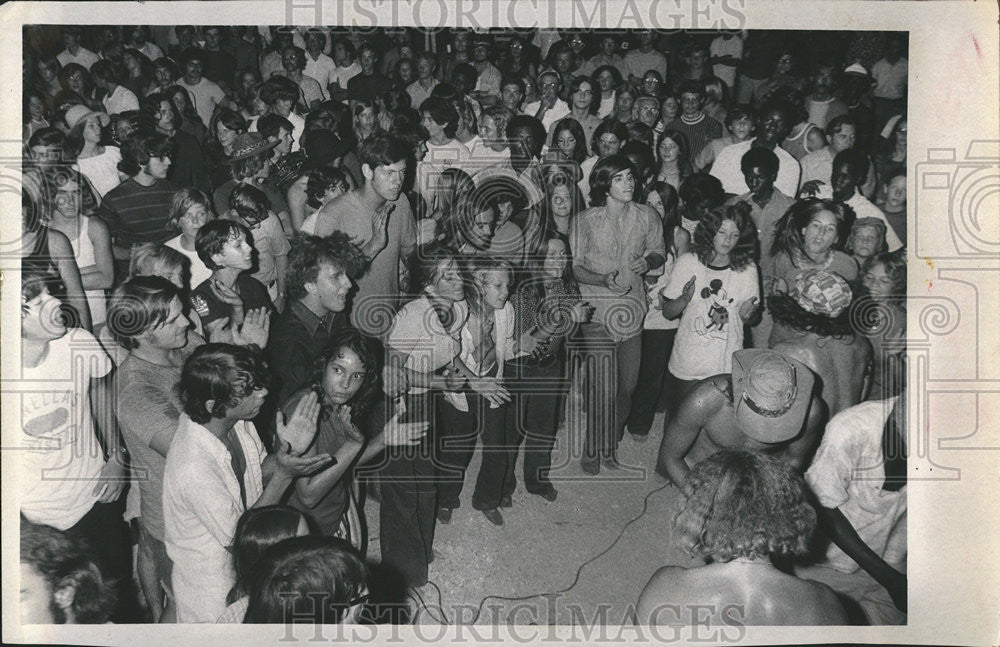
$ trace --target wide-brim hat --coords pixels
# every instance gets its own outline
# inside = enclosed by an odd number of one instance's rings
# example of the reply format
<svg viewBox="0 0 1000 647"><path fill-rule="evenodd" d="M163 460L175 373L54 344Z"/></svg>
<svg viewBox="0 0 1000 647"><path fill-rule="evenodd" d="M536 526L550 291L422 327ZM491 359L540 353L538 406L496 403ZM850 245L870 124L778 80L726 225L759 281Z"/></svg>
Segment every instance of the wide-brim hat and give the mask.
<svg viewBox="0 0 1000 647"><path fill-rule="evenodd" d="M83 105L74 105L66 111L64 119L69 129L73 129L77 125L83 122L93 116L98 116L100 124L102 128L107 126L110 122L110 118L106 113L94 111Z"/></svg>
<svg viewBox="0 0 1000 647"><path fill-rule="evenodd" d="M230 163L258 155L265 152L269 151L277 146L280 142L279 140L269 141L265 140L261 134L254 132L249 132L238 135L235 139L233 145L233 150L228 160Z"/></svg>
<svg viewBox="0 0 1000 647"><path fill-rule="evenodd" d="M735 414L740 430L749 437L760 442L772 444L791 440L801 433L809 408L815 383L815 377L811 370L800 362L769 349L748 349L735 352L732 358L732 379Z"/></svg>

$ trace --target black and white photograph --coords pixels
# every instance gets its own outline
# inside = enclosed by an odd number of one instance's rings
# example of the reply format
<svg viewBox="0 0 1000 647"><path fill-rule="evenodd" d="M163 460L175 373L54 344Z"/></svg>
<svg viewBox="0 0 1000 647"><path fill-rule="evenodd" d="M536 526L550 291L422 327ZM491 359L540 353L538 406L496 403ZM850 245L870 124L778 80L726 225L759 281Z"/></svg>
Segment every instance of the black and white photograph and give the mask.
<svg viewBox="0 0 1000 647"><path fill-rule="evenodd" d="M513 631L554 643L743 641L955 642L932 614L993 609L960 643L996 642L997 566L998 539L996 460L1000 335L997 322L1000 185L995 22L938 56L985 66L979 72L940 60L924 69L927 32L904 18L852 25L848 9L785 22L725 0L697 9L651 2L636 13L578 1L535 6L535 22L488 10L480 23L455 8L356 1L321 12L290 0L266 22L227 3L143 3L71 4L32 19L32 2L15 5L21 69L20 109L5 97L2 184L4 473L4 550L21 565L4 574L4 639L74 642L51 625L145 626L146 633L78 634L103 643L173 636L201 642L196 624L263 624L253 640L368 642L391 635L408 642L510 640ZM969 106L961 97L979 96L977 141L933 140ZM963 73L985 85L924 94L920 79L943 75L958 87ZM954 17L960 33L991 8ZM969 589L935 583L939 569L962 581ZM948 526L978 519L981 528L964 536ZM945 503L961 486L963 513Z"/></svg>

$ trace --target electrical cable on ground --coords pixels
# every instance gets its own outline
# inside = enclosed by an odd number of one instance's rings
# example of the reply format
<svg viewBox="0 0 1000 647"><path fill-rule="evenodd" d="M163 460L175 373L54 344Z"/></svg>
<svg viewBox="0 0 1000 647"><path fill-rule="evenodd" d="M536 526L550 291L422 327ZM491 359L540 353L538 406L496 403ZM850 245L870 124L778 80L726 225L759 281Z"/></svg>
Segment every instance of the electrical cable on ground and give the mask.
<svg viewBox="0 0 1000 647"><path fill-rule="evenodd" d="M552 592L544 592L526 596L512 597L493 595L488 595L482 598L478 606L476 614L467 624L475 624L482 612L485 603L490 599L503 601L520 602L548 595L561 595L569 592L578 584L584 568L599 559L612 550L622 538L629 527L643 517L648 510L648 504L651 496L671 486L669 482L647 493L644 499L642 511L635 517L626 522L613 542L604 550L583 562L578 568L571 584L566 588ZM432 613L422 595L417 590L412 590L412 594L416 596L421 606L432 619L444 625L449 625L453 624L449 619L443 608L443 594L437 584L428 579L429 584L436 590L438 598L436 609L439 613L440 617Z"/></svg>

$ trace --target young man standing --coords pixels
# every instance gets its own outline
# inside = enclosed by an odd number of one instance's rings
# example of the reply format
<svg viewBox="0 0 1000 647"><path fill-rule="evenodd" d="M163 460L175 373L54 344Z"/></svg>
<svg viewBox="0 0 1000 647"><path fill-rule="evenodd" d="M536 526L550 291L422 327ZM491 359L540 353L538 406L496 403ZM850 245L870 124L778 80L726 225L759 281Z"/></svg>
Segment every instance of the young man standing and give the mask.
<svg viewBox="0 0 1000 647"><path fill-rule="evenodd" d="M796 201L773 186L779 170L779 159L773 152L762 148L753 148L742 157L741 168L750 191L731 199L728 203L745 202L751 206L751 216L757 227L760 244L760 268L764 286L769 286L774 274L771 250L774 239L777 222ZM769 313L765 311L759 323L752 328L753 348L767 348L772 323Z"/></svg>
<svg viewBox="0 0 1000 647"><path fill-rule="evenodd" d="M462 168L470 157L470 151L466 146L455 138L460 118L455 106L447 100L439 97L432 97L420 104L421 124L430 136L426 143L427 153L416 169L416 187L428 202L432 201L434 188L439 174L448 168Z"/></svg>
<svg viewBox="0 0 1000 647"><path fill-rule="evenodd" d="M165 458L176 428L181 409L174 392L184 360L204 340L189 330L190 322L184 315L179 289L162 277L140 276L127 281L115 291L109 310L109 330L119 344L130 352L114 373L115 412L126 444L129 449L140 492L141 510L137 567L141 587L154 622L173 618L172 605L167 606L162 587L170 588L170 563L164 543L162 488Z"/></svg>
<svg viewBox="0 0 1000 647"><path fill-rule="evenodd" d="M218 105L234 109L238 108L225 94L218 84L203 77L203 70L204 54L199 50L190 48L183 53L181 60L181 68L184 75L175 83L187 90L193 102L196 111L206 128L210 126L212 115Z"/></svg>
<svg viewBox="0 0 1000 647"><path fill-rule="evenodd" d="M662 79L668 79L668 66L666 57L661 53L654 50L653 46L655 35L652 30L644 30L638 33L639 47L626 53L623 59L622 75L634 83L640 83L645 73L649 70L653 70L659 73Z"/></svg>
<svg viewBox="0 0 1000 647"><path fill-rule="evenodd" d="M406 89L411 98L413 106L419 107L430 97L433 90L437 85L437 81L434 76L436 68L436 61L432 52L423 52L417 58L417 79L410 84Z"/></svg>
<svg viewBox="0 0 1000 647"><path fill-rule="evenodd" d="M277 403L283 403L293 393L311 380L314 372L313 360L325 347L335 330L348 325L341 313L346 309L348 294L352 286L352 278L357 276L367 262L360 249L352 243L344 232L334 231L326 237L302 236L296 240L288 256L287 281L288 308L272 322L267 350L269 362L275 375L274 387L278 394Z"/></svg>
<svg viewBox="0 0 1000 647"><path fill-rule="evenodd" d="M130 177L105 195L97 214L108 226L113 238L113 251L116 262L116 273L121 277L127 277L132 246L143 243L164 243L174 235L174 231L168 226L169 217L173 196L181 187L166 179L172 163L173 145L165 135L157 133L144 133L127 140L121 148L122 158L118 168Z"/></svg>
<svg viewBox="0 0 1000 647"><path fill-rule="evenodd" d="M304 74L316 80L320 85L326 98L330 97L330 86L336 81L337 68L336 64L330 56L326 55L323 51L326 45L327 32L323 29L314 27L307 30L305 37L305 63Z"/></svg>
<svg viewBox="0 0 1000 647"><path fill-rule="evenodd" d="M143 101L144 113L152 116L154 129L159 133L169 138L173 143L171 166L168 172L168 179L182 187L195 187L210 195L211 187L209 175L203 150L200 143L193 135L178 129L178 118L176 109L165 94L155 93L146 97Z"/></svg>
<svg viewBox="0 0 1000 647"><path fill-rule="evenodd" d="M202 31L204 39L204 47L201 53L205 67L205 77L225 90L232 88L237 70L237 64L235 56L223 47L223 43L226 39L225 28L220 26L205 26Z"/></svg>
<svg viewBox="0 0 1000 647"><path fill-rule="evenodd" d="M706 146L711 141L723 136L723 126L715 119L707 115L702 111L705 101L704 83L700 81L686 81L679 87L681 114L666 125L666 129L672 129L682 133L686 138L688 145L688 149L692 158Z"/></svg>
<svg viewBox="0 0 1000 647"><path fill-rule="evenodd" d="M376 69L378 61L378 55L375 49L368 44L360 48L359 59L361 71L347 81L347 99L362 99L373 100L380 99L384 93L392 88L392 81L387 77L378 73Z"/></svg>
<svg viewBox="0 0 1000 647"><path fill-rule="evenodd" d="M720 180L726 193L740 195L750 191L741 170L742 158L751 148L758 147L773 151L779 161L779 169L775 185L784 195L793 196L797 194L801 172L799 162L780 146L791 130L793 110L787 103L779 101L771 101L762 108L755 138L726 147L718 155L709 173Z"/></svg>
<svg viewBox="0 0 1000 647"><path fill-rule="evenodd" d="M89 70L93 64L97 62L100 58L97 54L80 45L82 30L81 26L64 26L62 29L62 38L65 48L56 57L61 66L65 67L71 63L75 63L81 65Z"/></svg>
<svg viewBox="0 0 1000 647"><path fill-rule="evenodd" d="M617 447L626 423L632 394L638 378L642 326L647 307L643 276L663 265L666 255L661 220L653 208L635 203L636 173L631 162L621 154L599 160L590 176L592 208L579 214L570 223L571 248L574 252L573 269L582 297L596 307L592 322L582 325L588 368L586 441L581 466L589 474L598 474L602 464L609 469L617 469ZM605 358L609 348L612 355L610 364ZM603 371L603 367L611 367L610 375Z"/></svg>
<svg viewBox="0 0 1000 647"><path fill-rule="evenodd" d="M112 414L107 378L113 363L94 336L82 328L66 328L58 300L48 292L45 273L24 266L21 281L21 373L14 382L35 386L22 393L16 406L21 412L19 491L20 512L28 521L53 527L88 542L106 579L117 581L120 605L114 620L132 622L139 620L131 614L131 552L123 519L124 500L120 497L127 482L128 458Z"/></svg>
<svg viewBox="0 0 1000 647"><path fill-rule="evenodd" d="M401 292L399 280L399 262L409 257L416 247L416 226L408 200L401 192L410 148L392 135L380 134L369 137L362 145L360 155L364 184L326 204L317 215L316 236L327 236L334 231L343 231L362 251L368 262L367 269L358 280L358 289L351 304L351 324L368 334L380 338L386 335Z"/></svg>
<svg viewBox="0 0 1000 647"><path fill-rule="evenodd" d="M319 407L315 393L303 398L286 424L279 415L276 422L278 451L268 456L251 420L255 417L266 399L269 377L267 366L256 349L226 344L206 344L193 351L182 369L179 390L183 413L167 454L163 482L163 501L166 550L173 565L171 577L179 623L215 622L226 608L226 597L235 581L232 557L229 551L239 518L247 508L278 504L295 477L308 475L328 466L332 458L327 454L304 457L293 451L286 437L310 442L316 432Z"/></svg>

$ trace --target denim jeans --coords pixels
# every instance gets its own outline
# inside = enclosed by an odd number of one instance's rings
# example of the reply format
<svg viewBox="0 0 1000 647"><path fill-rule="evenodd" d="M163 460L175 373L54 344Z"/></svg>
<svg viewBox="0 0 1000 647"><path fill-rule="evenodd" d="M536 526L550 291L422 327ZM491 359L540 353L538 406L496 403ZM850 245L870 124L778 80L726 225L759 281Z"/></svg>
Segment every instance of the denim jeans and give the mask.
<svg viewBox="0 0 1000 647"><path fill-rule="evenodd" d="M550 486L549 476L552 450L554 446L558 427L558 414L568 389L567 364L562 358L550 357L548 362L538 363L528 358L519 358L507 363L508 385L514 399L512 406L516 407L514 418L518 432L518 442L524 442L523 470L525 489L531 493L540 493ZM515 461L510 461L504 489L513 492L516 486Z"/></svg>

